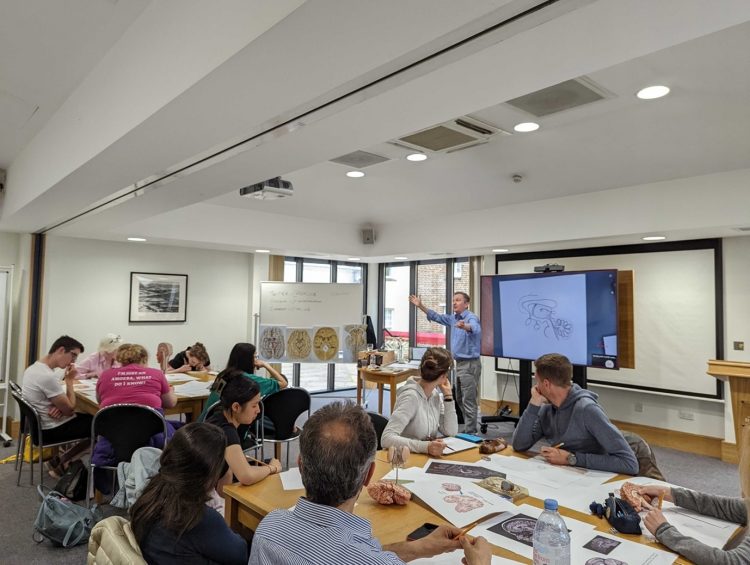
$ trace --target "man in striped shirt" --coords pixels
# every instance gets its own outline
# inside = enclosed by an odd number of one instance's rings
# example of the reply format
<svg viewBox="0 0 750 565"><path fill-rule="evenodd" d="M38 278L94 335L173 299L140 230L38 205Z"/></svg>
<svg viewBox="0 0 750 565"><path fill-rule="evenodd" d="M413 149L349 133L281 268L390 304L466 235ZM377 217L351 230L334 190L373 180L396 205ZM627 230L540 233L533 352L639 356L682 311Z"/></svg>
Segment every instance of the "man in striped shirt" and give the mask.
<svg viewBox="0 0 750 565"><path fill-rule="evenodd" d="M306 423L301 434L299 466L307 496L299 499L294 510L275 510L261 521L253 539L249 565L298 565L321 564L372 565L400 564L418 558L426 558L463 547L469 565L490 564L491 554L489 544L481 537L469 542L468 538L455 539L460 530L450 526L441 526L421 540L397 543L384 547L373 537L370 522L353 514L354 505L363 487L369 483L375 469L376 435L369 417L363 409L350 403L335 402L316 411Z"/></svg>

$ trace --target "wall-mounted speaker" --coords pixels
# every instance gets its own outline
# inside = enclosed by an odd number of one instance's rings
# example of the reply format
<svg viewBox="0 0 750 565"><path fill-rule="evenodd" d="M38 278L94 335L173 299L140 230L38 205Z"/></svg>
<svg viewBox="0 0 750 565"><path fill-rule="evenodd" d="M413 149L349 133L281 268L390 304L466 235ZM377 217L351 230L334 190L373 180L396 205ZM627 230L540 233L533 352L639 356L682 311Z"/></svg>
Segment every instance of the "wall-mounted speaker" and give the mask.
<svg viewBox="0 0 750 565"><path fill-rule="evenodd" d="M364 228L361 230L362 236L362 243L365 244L370 245L374 244L375 240L375 232L374 228Z"/></svg>

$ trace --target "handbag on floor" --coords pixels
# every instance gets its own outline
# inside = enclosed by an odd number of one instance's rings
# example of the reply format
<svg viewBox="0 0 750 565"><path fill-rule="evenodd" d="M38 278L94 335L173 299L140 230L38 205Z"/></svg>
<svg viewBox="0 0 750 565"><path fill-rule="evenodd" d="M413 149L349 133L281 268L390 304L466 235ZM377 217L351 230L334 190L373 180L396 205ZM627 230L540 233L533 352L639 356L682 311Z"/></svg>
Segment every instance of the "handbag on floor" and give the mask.
<svg viewBox="0 0 750 565"><path fill-rule="evenodd" d="M95 505L90 509L80 506L55 491L51 491L46 494L41 484L38 488L39 494L42 498L42 502L34 523L32 537L36 543L40 543L46 538L55 544L66 548L75 546L88 541L92 528L101 518L101 513Z"/></svg>
<svg viewBox="0 0 750 565"><path fill-rule="evenodd" d="M86 499L86 491L88 483L88 470L81 460L72 461L52 490L61 494L65 497L73 501L78 501Z"/></svg>

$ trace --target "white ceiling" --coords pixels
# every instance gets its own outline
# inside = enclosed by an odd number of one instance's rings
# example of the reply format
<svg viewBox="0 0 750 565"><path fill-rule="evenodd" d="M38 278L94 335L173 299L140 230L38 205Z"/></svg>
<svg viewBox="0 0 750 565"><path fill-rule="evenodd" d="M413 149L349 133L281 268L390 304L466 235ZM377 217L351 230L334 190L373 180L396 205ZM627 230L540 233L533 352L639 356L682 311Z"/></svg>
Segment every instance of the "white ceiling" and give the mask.
<svg viewBox="0 0 750 565"><path fill-rule="evenodd" d="M658 231L675 238L741 235L732 228L750 223L750 34L748 3L732 2L718 15L710 2L681 1L679 14L671 1L563 1L484 40L424 63L243 146L243 150L148 188L140 195L52 230L50 234L120 240L132 234L149 238L149 242L229 249L271 248L275 252L386 260L401 253L417 259L435 253L486 253L494 246L510 247L515 251L638 242L640 236ZM327 2L288 4L286 13L267 14L267 24L226 51L158 109L119 124L121 136L90 143L88 158L79 153L80 166L71 168L60 158L58 178L48 174L49 187L30 182L31 150L9 170L8 195L17 187L41 188L35 197L15 194L0 219L0 229L35 231L58 223L137 182L262 131L292 116L398 69L533 4L529 1L445 2L437 10L430 2L346 4ZM502 101L584 74L613 94L613 98L540 119L539 132L497 137L489 144L415 163L404 161L405 152L385 141L467 113L511 132L513 124L530 118ZM258 201L238 196L239 187L280 174L295 184L295 196L281 201ZM327 160L359 148L390 156L393 160L367 168L363 180L344 177L347 168ZM640 101L633 95L640 87L655 83L670 85L673 94L657 101ZM374 247L360 244L359 228L372 223L379 237ZM341 21L368 21L369 26L340 26ZM520 184L510 180L516 172L524 177Z"/></svg>

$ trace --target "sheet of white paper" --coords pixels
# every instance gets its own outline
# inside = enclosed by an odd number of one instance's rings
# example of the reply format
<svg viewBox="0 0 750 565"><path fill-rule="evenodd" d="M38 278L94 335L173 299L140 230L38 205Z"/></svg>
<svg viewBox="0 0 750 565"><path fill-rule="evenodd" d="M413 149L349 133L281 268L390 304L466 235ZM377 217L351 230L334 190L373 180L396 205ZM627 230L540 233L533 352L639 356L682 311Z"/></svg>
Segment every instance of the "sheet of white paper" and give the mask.
<svg viewBox="0 0 750 565"><path fill-rule="evenodd" d="M176 373L174 374L165 374L166 378L169 383L195 381L199 380L198 378L193 376L181 373Z"/></svg>
<svg viewBox="0 0 750 565"><path fill-rule="evenodd" d="M477 444L458 438L454 437L444 437L443 440L447 447L451 448L444 451L445 454L455 453L471 449L477 447Z"/></svg>
<svg viewBox="0 0 750 565"><path fill-rule="evenodd" d="M463 527L474 521L494 512L510 510L516 508L512 503L493 493L476 485L471 481L448 476L435 475L431 478L403 485L423 502L458 528Z"/></svg>
<svg viewBox="0 0 750 565"><path fill-rule="evenodd" d="M510 510L492 519L482 523L471 529L468 533L473 536L483 536L492 544L509 550L529 559L533 558L532 547L533 532L537 519L543 510L529 505L521 505L517 507L513 506ZM582 539L588 536L587 540L592 538L593 525L570 518L564 517L566 525L571 534L571 539L576 532ZM584 563L572 559L571 563Z"/></svg>
<svg viewBox="0 0 750 565"><path fill-rule="evenodd" d="M410 468L399 469L398 476L399 483L405 481L409 481L411 482L419 480L424 480L425 476L422 468L418 467L408 467ZM382 477L382 480L395 480L396 476L396 470L392 470Z"/></svg>
<svg viewBox="0 0 750 565"><path fill-rule="evenodd" d="M428 558L418 559L410 562L411 565L461 565L464 553L461 549ZM515 565L520 562L493 555L491 561L491 565Z"/></svg>
<svg viewBox="0 0 750 565"><path fill-rule="evenodd" d="M601 484L615 477L616 473L586 469L579 467L571 467L548 464L542 457L537 457L526 459L518 457L495 454L491 456L490 465L510 475L520 475L527 480L542 485L558 488L571 485L582 488L590 488ZM525 486L522 480L521 485Z"/></svg>
<svg viewBox="0 0 750 565"><path fill-rule="evenodd" d="M597 531L591 531L584 535L580 532L571 533L571 563L592 564L602 565L606 563L621 563L629 565L667 565L673 563L677 555L651 546L631 541Z"/></svg>
<svg viewBox="0 0 750 565"><path fill-rule="evenodd" d="M174 386L174 392L178 395L190 397L206 395L209 393L209 389L212 383L210 382L193 381Z"/></svg>
<svg viewBox="0 0 750 565"><path fill-rule="evenodd" d="M304 489L304 485L303 485L300 472L297 466L279 474L282 484L284 490L295 490Z"/></svg>

